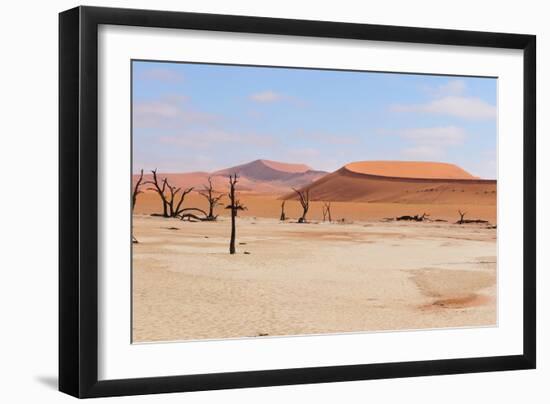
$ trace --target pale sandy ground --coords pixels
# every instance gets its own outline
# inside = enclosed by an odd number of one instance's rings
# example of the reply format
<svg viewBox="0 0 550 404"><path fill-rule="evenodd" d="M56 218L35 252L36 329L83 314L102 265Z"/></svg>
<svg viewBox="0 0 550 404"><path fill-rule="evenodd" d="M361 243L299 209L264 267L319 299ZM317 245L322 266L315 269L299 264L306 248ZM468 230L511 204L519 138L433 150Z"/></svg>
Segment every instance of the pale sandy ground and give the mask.
<svg viewBox="0 0 550 404"><path fill-rule="evenodd" d="M275 219L246 217L238 218L236 255L228 254L229 218L221 217L218 222L193 223L136 214L134 218L134 233L140 244L134 244L133 283L133 337L135 342L312 334L450 327L489 326L496 324L496 230L476 225L457 225L442 223L406 223L356 222L352 224L321 223L313 224L281 223Z"/></svg>

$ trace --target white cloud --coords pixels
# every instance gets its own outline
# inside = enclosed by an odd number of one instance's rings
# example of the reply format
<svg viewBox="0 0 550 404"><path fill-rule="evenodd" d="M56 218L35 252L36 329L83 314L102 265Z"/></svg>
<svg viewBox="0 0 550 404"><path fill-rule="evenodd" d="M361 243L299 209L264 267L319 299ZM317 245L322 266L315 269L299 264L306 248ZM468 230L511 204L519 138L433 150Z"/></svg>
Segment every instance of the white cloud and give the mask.
<svg viewBox="0 0 550 404"><path fill-rule="evenodd" d="M497 111L495 106L490 104L482 99L477 97L470 97L463 94L466 92L466 85L465 81L458 79L452 79L444 84L434 87L428 87L424 90L433 97L433 100L425 103L411 104L395 104L389 107L391 111L398 112L412 112L459 117L465 119L474 120L495 119Z"/></svg>
<svg viewBox="0 0 550 404"><path fill-rule="evenodd" d="M420 160L437 160L441 159L446 155L445 150L440 147L434 146L413 146L415 147L406 148L401 151L402 156L407 159Z"/></svg>
<svg viewBox="0 0 550 404"><path fill-rule="evenodd" d="M293 156L297 157L297 156L306 158L317 157L320 155L320 151L318 149L312 148L302 148L298 149L292 149L288 152Z"/></svg>
<svg viewBox="0 0 550 404"><path fill-rule="evenodd" d="M442 127L434 127L406 129L390 132L386 132L386 134L397 136L406 142L406 146L399 152L405 159L423 160L440 160L445 158L448 149L463 144L467 134L462 128L454 126L446 126Z"/></svg>
<svg viewBox="0 0 550 404"><path fill-rule="evenodd" d="M487 150L480 152L480 158L471 163L469 167L470 171L475 173L482 178L493 179L497 179L497 159L496 150Z"/></svg>
<svg viewBox="0 0 550 404"><path fill-rule="evenodd" d="M496 117L496 107L479 98L473 97L454 96L450 95L432 101L427 103L419 104L398 104L391 106L391 110L397 112L416 112L440 115L448 115L472 120L493 119Z"/></svg>
<svg viewBox="0 0 550 404"><path fill-rule="evenodd" d="M263 103L269 103L279 101L283 99L284 98L281 94L271 91L262 91L264 92L255 93L250 95L250 99L256 102Z"/></svg>
<svg viewBox="0 0 550 404"><path fill-rule="evenodd" d="M417 128L411 129L407 129L396 132L397 135L405 139L407 139L417 144L425 146L434 146L443 147L462 144L466 136L466 132L461 128L454 126L447 126L445 127Z"/></svg>
<svg viewBox="0 0 550 404"><path fill-rule="evenodd" d="M138 74L137 78L143 80L149 80L160 81L170 83L178 83L182 82L184 78L182 73L171 69L161 68L153 68L142 71L140 74Z"/></svg>
<svg viewBox="0 0 550 404"><path fill-rule="evenodd" d="M361 142L361 140L359 137L348 135L341 135L332 133L318 132L312 132L298 131L296 134L297 137L311 141L334 145L346 145L357 144Z"/></svg>
<svg viewBox="0 0 550 404"><path fill-rule="evenodd" d="M176 129L189 124L208 124L218 121L221 117L208 113L202 112L192 108L188 101L187 97L179 95L173 95L171 96L166 96L156 100L136 102L133 107L133 124L135 128L171 129Z"/></svg>
<svg viewBox="0 0 550 404"><path fill-rule="evenodd" d="M163 101L152 101L148 102L136 103L133 111L135 117L140 119L145 117L172 118L177 116L181 111L178 105L177 105Z"/></svg>
<svg viewBox="0 0 550 404"><path fill-rule="evenodd" d="M287 95L269 90L250 94L249 99L256 103L262 104L266 104L280 102L284 102L289 103L297 107L302 107L307 106L307 103L303 100L293 96Z"/></svg>
<svg viewBox="0 0 550 404"><path fill-rule="evenodd" d="M454 96L461 95L465 92L466 88L466 83L462 80L456 79L452 79L446 83L439 86L432 90L431 93L436 97L442 97L452 95Z"/></svg>
<svg viewBox="0 0 550 404"><path fill-rule="evenodd" d="M239 133L220 130L207 130L173 135L165 135L158 138L161 143L181 146L190 149L208 149L220 144L241 144L249 146L266 147L272 146L277 142L274 138L268 135L264 135L255 133Z"/></svg>
<svg viewBox="0 0 550 404"><path fill-rule="evenodd" d="M295 162L305 164L311 167L315 170L321 170L331 172L341 167L347 160L341 161L326 154L315 148L309 147L303 148L295 148L285 151L285 159L288 158Z"/></svg>

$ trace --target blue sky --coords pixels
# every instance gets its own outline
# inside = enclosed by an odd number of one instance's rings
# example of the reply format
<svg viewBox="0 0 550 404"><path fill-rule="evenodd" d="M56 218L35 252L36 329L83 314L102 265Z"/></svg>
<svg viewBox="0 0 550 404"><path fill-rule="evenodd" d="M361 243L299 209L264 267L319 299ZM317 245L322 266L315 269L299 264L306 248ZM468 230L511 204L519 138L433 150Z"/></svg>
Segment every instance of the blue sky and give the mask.
<svg viewBox="0 0 550 404"><path fill-rule="evenodd" d="M496 79L461 77L319 70L133 61L133 170L158 168L162 172L212 171L261 158L292 163L304 163L315 169L333 171L351 161L380 160L440 161L457 164L473 174L485 178L496 178Z"/></svg>

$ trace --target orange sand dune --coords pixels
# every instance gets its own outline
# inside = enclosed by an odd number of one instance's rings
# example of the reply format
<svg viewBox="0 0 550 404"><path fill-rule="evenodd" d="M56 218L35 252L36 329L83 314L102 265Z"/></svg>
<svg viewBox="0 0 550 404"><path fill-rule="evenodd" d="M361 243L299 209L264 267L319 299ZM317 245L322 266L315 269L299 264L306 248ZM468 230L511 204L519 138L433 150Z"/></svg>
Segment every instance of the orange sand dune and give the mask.
<svg viewBox="0 0 550 404"><path fill-rule="evenodd" d="M460 168L449 164L437 163L377 162L360 163L352 163L330 174L319 177L319 172L310 170L303 173L285 173L290 176L298 175L301 181L311 179L302 185L310 189L311 202L309 218L318 220L322 218L322 201L332 201L334 218L350 220L376 220L389 217L427 213L433 219L458 220L457 210L467 211L467 218L479 218L496 223L497 184L495 180L486 180L475 178ZM299 217L301 210L295 194L289 191L295 178L284 180L258 180L242 175L237 186L239 198L249 209L241 215L279 218L282 199L289 199L286 208L288 217ZM228 179L225 174L197 172L184 174L165 174L170 182L177 187L195 187L195 191L185 197L185 206L206 209L206 200L197 193L206 183L211 174L214 188L219 193L228 194ZM158 195L144 186L145 193L139 195L135 213L160 213L162 208ZM247 171L253 166L260 167L260 176L274 170L266 166L264 161L259 160L239 167ZM229 214L219 206L216 213L222 215ZM410 178L414 175L431 176L435 178ZM469 178L449 178L453 176L461 176ZM159 179L164 178L164 174L159 174ZM223 203L228 202L224 194ZM399 175L392 177L387 174ZM151 178L149 173L146 180Z"/></svg>
<svg viewBox="0 0 550 404"><path fill-rule="evenodd" d="M456 166L440 163L375 162L353 163L343 167L335 172L325 176L306 187L310 192L311 200L338 201L355 201L359 202L441 204L496 205L496 181L477 179ZM295 195L289 193L283 199L296 199ZM421 178L415 177L420 175L426 176ZM393 174L398 176L388 176Z"/></svg>
<svg viewBox="0 0 550 404"><path fill-rule="evenodd" d="M436 179L475 179L477 178L456 165L447 163L429 162L394 161L363 161L359 162L354 162L346 165L345 168L350 171L361 174L365 174L388 177L411 178Z"/></svg>
<svg viewBox="0 0 550 404"><path fill-rule="evenodd" d="M303 173L312 170L310 167L304 164L294 164L284 163L263 159L265 160L260 160L263 164L275 170L292 173Z"/></svg>

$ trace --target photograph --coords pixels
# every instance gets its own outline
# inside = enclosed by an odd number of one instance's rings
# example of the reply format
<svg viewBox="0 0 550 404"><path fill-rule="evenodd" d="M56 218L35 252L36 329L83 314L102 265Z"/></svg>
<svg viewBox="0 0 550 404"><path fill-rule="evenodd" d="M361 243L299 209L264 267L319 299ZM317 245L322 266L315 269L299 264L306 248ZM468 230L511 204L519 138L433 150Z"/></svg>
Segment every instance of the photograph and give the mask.
<svg viewBox="0 0 550 404"><path fill-rule="evenodd" d="M132 247L132 343L138 343L423 330L497 326L497 131L497 77L453 76L287 67L192 63L175 61L133 60L131 64L132 165L128 183L133 225L129 239Z"/></svg>

